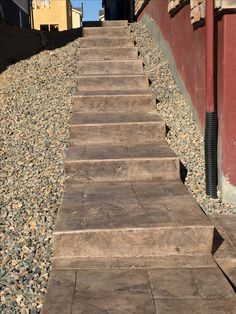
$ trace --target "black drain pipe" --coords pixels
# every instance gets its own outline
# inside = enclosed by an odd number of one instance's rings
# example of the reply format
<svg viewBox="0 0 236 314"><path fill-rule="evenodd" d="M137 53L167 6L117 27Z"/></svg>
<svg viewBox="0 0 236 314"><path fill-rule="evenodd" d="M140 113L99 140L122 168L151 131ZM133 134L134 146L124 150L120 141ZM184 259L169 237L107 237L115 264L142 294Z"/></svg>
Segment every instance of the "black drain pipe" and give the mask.
<svg viewBox="0 0 236 314"><path fill-rule="evenodd" d="M217 168L217 116L215 108L215 102L214 91L215 83L214 77L215 73L214 68L215 57L214 50L214 0L207 0L206 3L206 106L205 129L205 165L206 187L206 194L213 198L217 198L217 185L218 183Z"/></svg>

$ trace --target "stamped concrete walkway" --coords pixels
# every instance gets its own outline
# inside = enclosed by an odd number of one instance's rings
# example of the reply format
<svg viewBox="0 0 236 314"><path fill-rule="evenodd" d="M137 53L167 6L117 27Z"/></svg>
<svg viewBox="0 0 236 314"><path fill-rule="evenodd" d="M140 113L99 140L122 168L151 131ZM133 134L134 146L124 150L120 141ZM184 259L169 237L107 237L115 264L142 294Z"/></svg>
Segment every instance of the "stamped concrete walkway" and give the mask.
<svg viewBox="0 0 236 314"><path fill-rule="evenodd" d="M70 131L71 136L65 163L66 178L64 196L59 210L55 228L53 249L54 255L53 266L48 287L48 291L42 313L47 314L125 314L129 313L140 314L182 314L194 313L201 314L236 314L236 301L233 289L212 257L213 225L199 207L179 179L179 160L165 142L165 125L155 113L155 100L149 90L149 85L126 21L104 22L103 27L92 27L83 29L84 38L81 39L80 60L78 64L78 91L73 100L73 112Z"/></svg>

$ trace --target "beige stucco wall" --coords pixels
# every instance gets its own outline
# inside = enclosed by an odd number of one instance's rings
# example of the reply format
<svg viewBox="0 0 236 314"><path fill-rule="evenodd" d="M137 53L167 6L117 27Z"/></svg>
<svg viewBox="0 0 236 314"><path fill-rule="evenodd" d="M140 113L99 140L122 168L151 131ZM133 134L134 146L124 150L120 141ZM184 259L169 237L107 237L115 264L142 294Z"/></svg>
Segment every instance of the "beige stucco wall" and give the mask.
<svg viewBox="0 0 236 314"><path fill-rule="evenodd" d="M48 5L40 5L40 1L36 0L33 4L33 19L34 29L40 30L40 25L43 25L58 24L59 28L59 31L67 30L72 28L72 15L70 1L68 0L52 0L48 1Z"/></svg>
<svg viewBox="0 0 236 314"><path fill-rule="evenodd" d="M72 28L75 29L73 28L77 28L81 27L81 16L80 12L76 11L72 9Z"/></svg>

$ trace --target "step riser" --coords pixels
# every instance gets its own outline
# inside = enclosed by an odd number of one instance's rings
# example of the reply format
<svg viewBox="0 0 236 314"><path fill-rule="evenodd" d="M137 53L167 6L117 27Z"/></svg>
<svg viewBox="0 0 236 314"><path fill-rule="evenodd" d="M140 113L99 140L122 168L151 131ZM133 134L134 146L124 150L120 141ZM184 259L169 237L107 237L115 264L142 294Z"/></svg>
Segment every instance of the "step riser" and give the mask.
<svg viewBox="0 0 236 314"><path fill-rule="evenodd" d="M134 43L133 39L129 37L105 38L104 37L98 38L99 37L94 38L90 37L91 38L81 38L80 41L80 47L83 48L89 48L98 47L100 48L109 47L113 48L118 47L134 47Z"/></svg>
<svg viewBox="0 0 236 314"><path fill-rule="evenodd" d="M116 62L112 61L108 62L101 61L89 62L81 62L79 63L77 73L80 75L101 74L118 74L143 73L143 69L142 62L138 60L136 61L130 61L128 62L124 61Z"/></svg>
<svg viewBox="0 0 236 314"><path fill-rule="evenodd" d="M159 123L155 122L151 123L143 123L122 124L96 125L85 125L71 126L70 131L70 139L82 143L101 143L124 142L140 142L157 141L164 140L165 134L165 127L164 123Z"/></svg>
<svg viewBox="0 0 236 314"><path fill-rule="evenodd" d="M108 160L99 160L68 162L65 165L66 177L69 175L68 182L83 182L124 181L147 181L164 179L165 180L177 180L179 177L179 160L175 158L157 158L147 159L130 159Z"/></svg>
<svg viewBox="0 0 236 314"><path fill-rule="evenodd" d="M86 37L97 37L95 36L104 37L102 36L109 37L126 37L130 36L130 31L128 27L103 27L99 28L84 28L83 31L83 36Z"/></svg>
<svg viewBox="0 0 236 314"><path fill-rule="evenodd" d="M213 228L209 227L196 227L169 228L167 227L153 229L113 230L114 231L107 230L95 232L91 230L86 232L57 234L54 233L53 240L53 247L54 257L112 257L126 257L149 256L156 256L185 255L202 255L211 253L213 233Z"/></svg>
<svg viewBox="0 0 236 314"><path fill-rule="evenodd" d="M138 50L134 47L132 48L109 48L105 49L101 48L81 48L80 51L80 60L87 60L85 61L92 60L122 60L133 59L137 59L138 55Z"/></svg>
<svg viewBox="0 0 236 314"><path fill-rule="evenodd" d="M155 99L153 95L142 96L138 96L134 95L130 96L105 96L73 97L73 112L149 112L156 109L156 105Z"/></svg>
<svg viewBox="0 0 236 314"><path fill-rule="evenodd" d="M116 76L107 77L103 76L99 77L78 77L76 80L78 86L78 90L82 92L83 91L103 91L110 90L108 91L124 90L147 89L149 88L148 80L145 75L140 75L142 76L122 77L123 76L115 77Z"/></svg>
<svg viewBox="0 0 236 314"><path fill-rule="evenodd" d="M113 27L118 26L123 27L121 26L125 27L128 26L128 21L126 20L115 20L111 21L103 21L102 24L103 27L111 27L111 26Z"/></svg>

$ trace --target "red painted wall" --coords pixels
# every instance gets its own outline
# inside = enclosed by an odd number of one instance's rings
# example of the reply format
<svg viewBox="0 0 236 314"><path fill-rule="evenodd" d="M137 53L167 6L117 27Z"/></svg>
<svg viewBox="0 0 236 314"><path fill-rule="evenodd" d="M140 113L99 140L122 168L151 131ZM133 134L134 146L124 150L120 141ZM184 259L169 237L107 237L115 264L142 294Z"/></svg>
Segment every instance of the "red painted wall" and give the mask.
<svg viewBox="0 0 236 314"><path fill-rule="evenodd" d="M194 31L190 19L190 7L188 4L178 12L172 19L168 13L167 5L168 7L168 1L158 0L151 0L141 14L139 18L141 18L143 14L147 14L153 18L161 30L164 38L169 43L173 53L178 71L192 99L193 104L194 104L202 124L204 124L205 110L205 74L204 70L205 62L205 33L204 28L200 28Z"/></svg>
<svg viewBox="0 0 236 314"><path fill-rule="evenodd" d="M224 176L228 178L231 184L236 185L236 14L228 14L223 16L218 28L219 47L218 48L218 109L220 132L220 141L221 163Z"/></svg>
<svg viewBox="0 0 236 314"><path fill-rule="evenodd" d="M194 30L190 20L190 6L186 5L173 17L170 16L167 9L168 1L158 0L151 0L145 7L139 18L146 14L153 18L161 31L164 38L169 44L173 54L178 71L191 97L194 106L198 114L202 127L204 127L205 113L206 109L205 90L205 27L200 27ZM223 175L227 177L232 185L236 185L236 30L236 14L227 14L218 23L219 38L218 43L219 43L218 80L218 103L219 129L221 166Z"/></svg>

